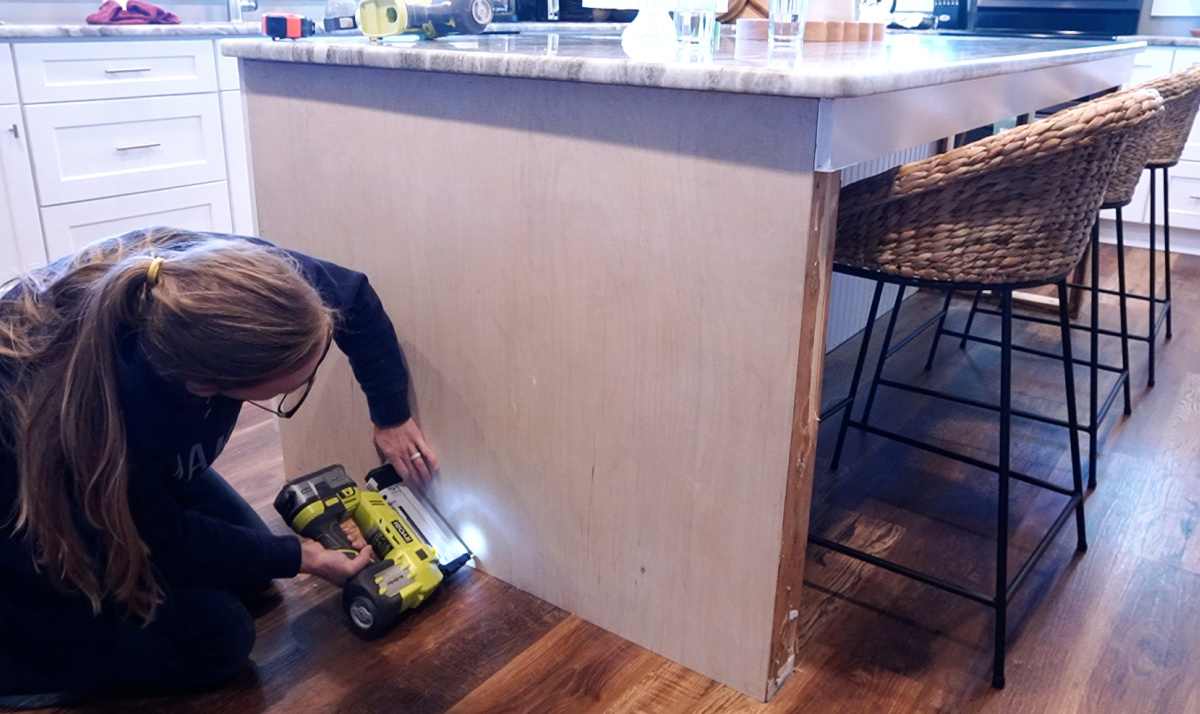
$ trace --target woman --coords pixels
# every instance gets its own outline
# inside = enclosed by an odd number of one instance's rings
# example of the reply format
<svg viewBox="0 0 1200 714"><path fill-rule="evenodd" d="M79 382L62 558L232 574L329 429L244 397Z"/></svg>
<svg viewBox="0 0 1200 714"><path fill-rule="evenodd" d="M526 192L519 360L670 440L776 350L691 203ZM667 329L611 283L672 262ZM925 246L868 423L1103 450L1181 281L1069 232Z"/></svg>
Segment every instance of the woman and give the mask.
<svg viewBox="0 0 1200 714"><path fill-rule="evenodd" d="M155 228L103 241L21 280L0 303L0 706L47 706L95 690L139 683L208 684L225 680L245 665L254 640L254 625L241 599L267 588L272 580L309 572L339 586L369 563L368 547L352 560L312 542L272 534L250 506L210 468L232 431L244 401L288 417L300 406L331 343L345 352L369 403L376 447L402 474L425 484L437 468L436 458L410 415L402 354L391 323L364 275L256 240Z"/></svg>

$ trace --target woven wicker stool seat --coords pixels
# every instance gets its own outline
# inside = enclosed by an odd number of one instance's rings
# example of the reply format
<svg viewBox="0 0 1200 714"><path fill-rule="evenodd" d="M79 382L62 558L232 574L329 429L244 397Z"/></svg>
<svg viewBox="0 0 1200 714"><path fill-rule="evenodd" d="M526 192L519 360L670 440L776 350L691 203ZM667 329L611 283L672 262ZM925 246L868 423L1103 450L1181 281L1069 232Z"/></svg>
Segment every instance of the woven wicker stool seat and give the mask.
<svg viewBox="0 0 1200 714"><path fill-rule="evenodd" d="M1120 155L1133 136L1161 113L1163 99L1152 89L1107 97L843 187L840 197L834 258L836 271L878 281L852 379L831 467L837 470L849 427L991 471L997 476L995 591L980 593L933 574L917 571L814 533L810 542L987 605L995 610L993 686L1003 687L1007 605L1048 546L1073 515L1079 551L1087 548L1066 280L1084 254L1094 222ZM1001 298L999 405L994 405L883 379L885 360L915 335L891 346L900 304L906 286L948 290L989 289ZM1071 455L1072 487L1062 487L1040 476L1015 472L1011 465L1011 417L1027 415L1012 408L1012 293L1016 289L1051 284L1057 285L1067 419L1064 423ZM987 462L868 423L877 387L893 387L986 409L998 414L999 449L994 462ZM1009 487L1011 478L1065 496L1065 504L1030 556L1009 576ZM858 421L853 418L856 396L884 283L901 285L887 326L869 392Z"/></svg>

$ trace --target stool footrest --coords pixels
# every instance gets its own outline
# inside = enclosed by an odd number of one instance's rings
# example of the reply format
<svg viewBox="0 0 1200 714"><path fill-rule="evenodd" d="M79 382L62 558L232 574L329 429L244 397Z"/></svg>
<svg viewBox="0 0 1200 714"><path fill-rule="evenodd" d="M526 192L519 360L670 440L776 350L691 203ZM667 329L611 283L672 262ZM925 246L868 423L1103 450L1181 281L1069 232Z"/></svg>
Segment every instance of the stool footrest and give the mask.
<svg viewBox="0 0 1200 714"><path fill-rule="evenodd" d="M999 467L994 464L941 447L904 436L900 434L869 425L851 421L849 425L862 431L879 436L972 466L994 473L999 473ZM1010 478L1025 483L1064 495L1071 495L1075 492L1069 488L1035 477L1015 471L1010 471Z"/></svg>
<svg viewBox="0 0 1200 714"><path fill-rule="evenodd" d="M944 579L894 562L821 536L809 534L808 543L825 548L979 603L994 608L1003 608L1009 603L1065 525L1082 498L1079 494L1070 493L1071 497L1058 514L1054 522L1043 536L1012 579L1005 587L1003 600L968 589Z"/></svg>

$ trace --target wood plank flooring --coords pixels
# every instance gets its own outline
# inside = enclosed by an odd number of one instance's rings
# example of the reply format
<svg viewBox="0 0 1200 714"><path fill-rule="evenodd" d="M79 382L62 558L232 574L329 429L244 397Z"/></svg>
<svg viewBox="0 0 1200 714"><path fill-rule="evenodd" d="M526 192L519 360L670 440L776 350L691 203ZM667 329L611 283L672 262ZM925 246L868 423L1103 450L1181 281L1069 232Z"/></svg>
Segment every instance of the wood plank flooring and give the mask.
<svg viewBox="0 0 1200 714"><path fill-rule="evenodd" d="M1077 554L1073 528L1064 528L1011 607L1008 643L1008 687L991 689L990 609L815 547L809 550L796 671L771 704L758 703L470 568L455 575L435 598L375 643L357 640L342 623L337 590L306 576L287 581L255 605L259 634L250 667L221 688L201 691L145 691L100 697L68 711L247 713L348 712L581 714L607 712L743 714L902 712L1002 712L1057 713L1200 712L1200 545L1195 538L1200 514L1200 342L1195 315L1200 308L1200 258L1176 255L1174 339L1160 345L1157 387L1146 388L1145 343L1133 343L1134 414L1126 419L1117 406L1101 429L1099 487L1087 497L1089 550ZM828 471L836 418L821 431L812 528L985 590L992 579L994 478L963 466L853 432L840 470ZM249 410L218 467L277 529L285 528L269 504L284 479L275 425L259 410ZM996 443L988 415L881 390L876 412L880 420L987 458ZM896 357L893 375L985 394L998 360L990 347L942 344L933 373L921 371L927 342L921 340ZM1015 467L1050 474L1061 483L1070 476L1064 429L1018 423ZM1018 402L1032 409L1061 413L1061 367L1046 360L1018 358ZM1017 486L1012 493L1013 559L1028 551L1058 506L1054 498ZM853 340L827 359L824 393L829 401L844 390L857 343ZM903 320L913 324L936 301L920 294L905 307ZM1029 324L1018 331L1021 340L1052 345L1054 333ZM1144 275L1145 253L1132 249L1131 276ZM1104 298L1104 322L1115 323L1115 298ZM1115 341L1103 344L1102 360L1115 361ZM1078 393L1086 406L1086 374L1079 370ZM1112 252L1104 250L1104 263L1111 272ZM1086 354L1083 333L1074 342ZM1146 322L1139 308L1134 325Z"/></svg>

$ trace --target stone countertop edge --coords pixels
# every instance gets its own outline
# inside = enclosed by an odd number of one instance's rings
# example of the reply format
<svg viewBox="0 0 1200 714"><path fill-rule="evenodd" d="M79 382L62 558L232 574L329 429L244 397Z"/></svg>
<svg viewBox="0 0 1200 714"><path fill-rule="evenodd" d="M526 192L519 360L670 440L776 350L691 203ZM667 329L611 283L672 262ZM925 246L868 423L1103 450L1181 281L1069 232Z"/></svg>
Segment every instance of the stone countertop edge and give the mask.
<svg viewBox="0 0 1200 714"><path fill-rule="evenodd" d="M894 66L870 67L846 64L839 73L835 62L822 68L819 62L796 68L773 68L721 56L711 64L636 60L625 57L554 56L459 50L450 46L432 47L428 44L370 44L364 37L341 40L274 42L264 39L226 39L219 42L223 54L249 60L425 71L680 89L815 98L853 97L974 79L1008 73L1087 61L1099 54L1132 54L1145 48L1145 42L1124 42L1023 53L1019 55L950 61L942 65L897 70Z"/></svg>
<svg viewBox="0 0 1200 714"><path fill-rule="evenodd" d="M1150 46L1187 47L1200 47L1200 38L1194 37L1172 36L1135 35L1117 37L1116 39L1122 41L1144 41Z"/></svg>
<svg viewBox="0 0 1200 714"><path fill-rule="evenodd" d="M127 39L173 37L212 37L261 35L261 27L258 23L245 22L241 23L201 23L121 25L100 25L76 24L68 25L0 24L0 40L62 39L121 38Z"/></svg>

